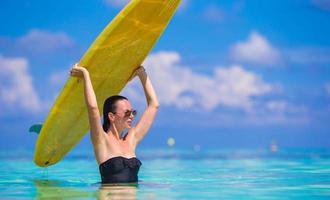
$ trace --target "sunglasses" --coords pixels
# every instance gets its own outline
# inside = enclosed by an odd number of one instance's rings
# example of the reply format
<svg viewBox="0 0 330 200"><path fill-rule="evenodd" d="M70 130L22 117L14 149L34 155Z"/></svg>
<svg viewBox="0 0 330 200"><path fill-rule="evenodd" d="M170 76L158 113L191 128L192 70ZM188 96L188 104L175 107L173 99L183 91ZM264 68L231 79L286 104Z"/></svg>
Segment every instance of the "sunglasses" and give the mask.
<svg viewBox="0 0 330 200"><path fill-rule="evenodd" d="M126 110L124 114L124 117L130 117L131 115L136 116L137 114L137 110ZM116 112L113 113L116 114Z"/></svg>

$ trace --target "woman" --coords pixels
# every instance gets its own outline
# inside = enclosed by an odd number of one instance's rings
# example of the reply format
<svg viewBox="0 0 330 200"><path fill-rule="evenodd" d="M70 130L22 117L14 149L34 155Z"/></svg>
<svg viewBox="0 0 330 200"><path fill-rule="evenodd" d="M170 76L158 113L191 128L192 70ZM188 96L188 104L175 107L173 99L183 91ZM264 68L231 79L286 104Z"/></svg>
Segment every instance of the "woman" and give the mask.
<svg viewBox="0 0 330 200"><path fill-rule="evenodd" d="M76 63L70 71L70 75L84 80L84 94L87 107L90 127L91 139L93 144L95 156L98 163L102 181L102 183L121 183L138 182L138 176L137 176L141 163L136 157L135 152L136 147L143 138L150 128L155 118L159 105L157 97L150 80L146 73L144 68L141 66L133 73L132 78L138 76L142 84L148 105L140 119L135 126L132 126L132 122L136 114L127 98L118 95L110 97L104 102L104 107L103 112L104 122L103 126L101 125L99 111L95 94L92 85L89 74L86 68L78 66ZM128 128L128 133L124 136L124 130Z"/></svg>

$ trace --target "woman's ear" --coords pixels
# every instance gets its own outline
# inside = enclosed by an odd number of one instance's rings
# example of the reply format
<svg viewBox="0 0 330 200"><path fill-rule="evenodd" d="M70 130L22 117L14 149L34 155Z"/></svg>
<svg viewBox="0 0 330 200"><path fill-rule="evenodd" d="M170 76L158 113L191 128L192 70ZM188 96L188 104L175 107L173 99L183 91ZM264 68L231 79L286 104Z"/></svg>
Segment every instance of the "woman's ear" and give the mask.
<svg viewBox="0 0 330 200"><path fill-rule="evenodd" d="M113 122L115 117L113 113L109 112L108 115L108 119L109 117L110 122Z"/></svg>

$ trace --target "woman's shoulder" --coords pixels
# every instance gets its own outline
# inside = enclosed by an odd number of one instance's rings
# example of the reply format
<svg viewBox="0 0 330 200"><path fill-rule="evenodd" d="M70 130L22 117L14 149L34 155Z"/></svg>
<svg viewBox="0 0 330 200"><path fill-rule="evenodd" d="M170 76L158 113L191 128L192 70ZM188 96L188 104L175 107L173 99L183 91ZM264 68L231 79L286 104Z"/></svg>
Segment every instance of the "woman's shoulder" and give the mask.
<svg viewBox="0 0 330 200"><path fill-rule="evenodd" d="M124 140L133 141L135 140L135 132L136 134L134 127L130 128L126 134L125 133Z"/></svg>
<svg viewBox="0 0 330 200"><path fill-rule="evenodd" d="M91 138L92 142L94 145L103 144L107 139L107 133L102 130L100 131L96 132L98 133L92 133L91 131Z"/></svg>

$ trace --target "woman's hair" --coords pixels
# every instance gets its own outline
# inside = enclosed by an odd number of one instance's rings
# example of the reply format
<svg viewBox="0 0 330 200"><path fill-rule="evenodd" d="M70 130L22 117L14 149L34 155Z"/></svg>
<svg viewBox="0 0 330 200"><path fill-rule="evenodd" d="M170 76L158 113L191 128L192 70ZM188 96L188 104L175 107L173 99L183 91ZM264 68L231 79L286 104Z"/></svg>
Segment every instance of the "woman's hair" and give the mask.
<svg viewBox="0 0 330 200"><path fill-rule="evenodd" d="M118 95L114 95L107 98L104 103L103 110L103 129L106 133L107 132L111 125L110 121L108 117L108 113L111 112L111 113L115 113L116 109L117 109L116 105L117 101L122 100L129 100L126 97Z"/></svg>

